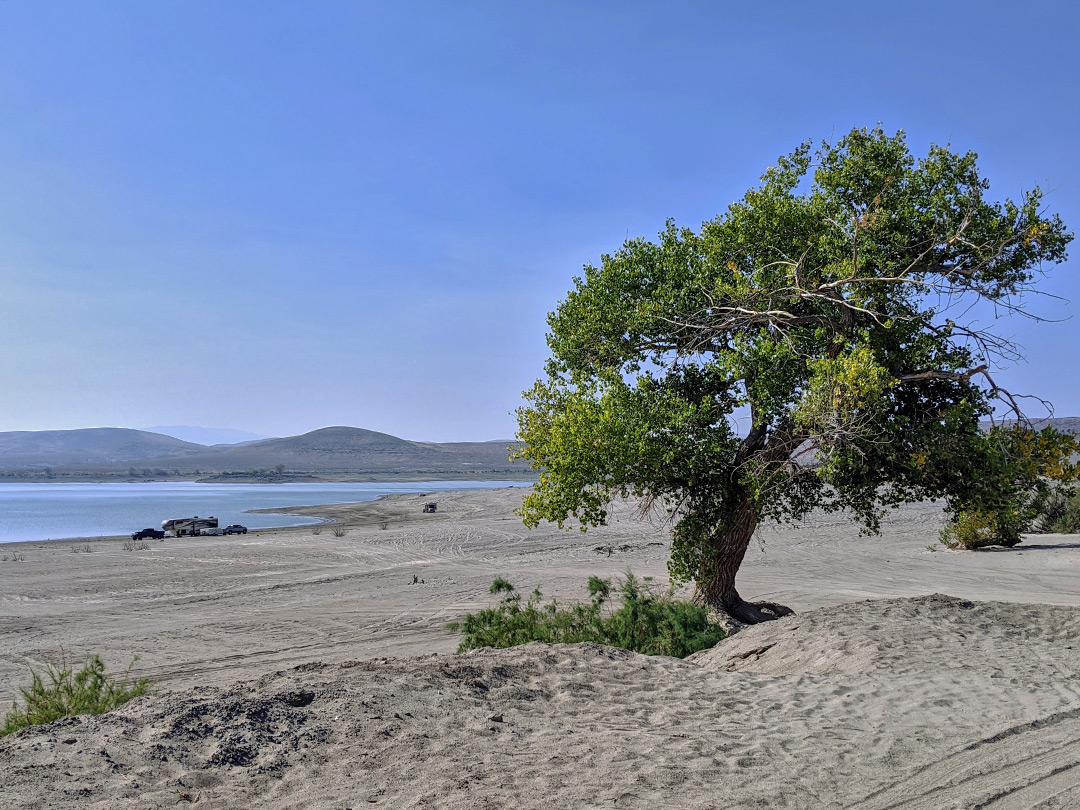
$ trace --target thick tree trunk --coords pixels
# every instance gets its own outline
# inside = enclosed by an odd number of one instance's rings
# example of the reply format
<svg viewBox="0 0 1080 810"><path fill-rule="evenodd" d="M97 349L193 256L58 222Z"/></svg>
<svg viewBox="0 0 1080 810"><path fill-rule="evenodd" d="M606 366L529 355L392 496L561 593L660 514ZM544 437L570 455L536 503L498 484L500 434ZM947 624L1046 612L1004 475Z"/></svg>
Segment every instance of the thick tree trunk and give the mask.
<svg viewBox="0 0 1080 810"><path fill-rule="evenodd" d="M731 521L710 539L710 546L703 555L702 565L697 578L695 601L719 612L742 624L754 624L779 618L794 613L785 606L768 602L746 602L739 594L735 587L735 579L760 518L747 493Z"/></svg>

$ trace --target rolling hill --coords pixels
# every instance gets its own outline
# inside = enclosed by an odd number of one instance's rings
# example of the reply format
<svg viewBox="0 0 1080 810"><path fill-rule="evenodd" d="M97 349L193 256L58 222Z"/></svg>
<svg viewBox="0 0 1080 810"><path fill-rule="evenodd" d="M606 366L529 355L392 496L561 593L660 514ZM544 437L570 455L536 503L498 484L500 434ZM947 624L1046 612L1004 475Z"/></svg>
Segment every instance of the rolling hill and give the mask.
<svg viewBox="0 0 1080 810"><path fill-rule="evenodd" d="M206 446L143 431L116 428L63 431L0 433L0 470L55 468L56 472L85 473L122 473L131 468L175 471L186 475L269 469L282 465L292 473L409 474L442 473L527 472L527 464L509 462L507 448L511 441L448 443L414 442L383 433L352 427L334 426L295 436L229 445Z"/></svg>
<svg viewBox="0 0 1080 810"><path fill-rule="evenodd" d="M195 451L205 450L204 446L160 434L125 428L90 428L74 430L0 432L0 468L39 467L92 467L146 461L156 461L164 457L178 458Z"/></svg>
<svg viewBox="0 0 1080 810"><path fill-rule="evenodd" d="M313 472L438 472L479 469L490 470L510 468L506 448L509 442L489 442L445 444L413 442L387 434L353 427L338 426L319 429L299 436L267 440L229 447L209 448L197 453L178 457L174 463L207 470L243 470L284 465L290 471Z"/></svg>
<svg viewBox="0 0 1080 810"><path fill-rule="evenodd" d="M266 435L225 428L209 428L198 426L155 426L139 428L141 430L166 435L186 441L207 446L236 444L264 440L272 437Z"/></svg>

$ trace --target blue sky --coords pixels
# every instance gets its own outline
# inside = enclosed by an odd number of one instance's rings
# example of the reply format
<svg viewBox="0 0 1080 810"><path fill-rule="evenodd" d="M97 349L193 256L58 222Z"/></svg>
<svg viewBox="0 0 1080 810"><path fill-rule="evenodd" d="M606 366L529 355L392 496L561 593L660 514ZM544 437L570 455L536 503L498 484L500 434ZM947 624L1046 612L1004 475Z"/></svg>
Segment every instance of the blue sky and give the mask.
<svg viewBox="0 0 1080 810"><path fill-rule="evenodd" d="M349 424L427 441L482 440L513 436L512 411L546 359L544 316L569 290L573 276L630 237L655 235L668 217L691 227L715 216L756 181L763 169L806 139L834 138L857 125L904 129L916 154L935 141L978 152L995 196L1015 196L1036 183L1052 190L1047 202L1074 230L1080 221L1078 10L1066 3L655 3L65 2L0 0L0 431L189 423L285 436L333 424ZM1028 361L999 374L999 382L1052 399L1059 415L1080 415L1080 383L1074 370L1080 324L1005 324L1028 352ZM1045 289L1076 302L1080 297L1073 263L1052 268ZM1047 317L1067 318L1075 306L1050 299L1033 303Z"/></svg>

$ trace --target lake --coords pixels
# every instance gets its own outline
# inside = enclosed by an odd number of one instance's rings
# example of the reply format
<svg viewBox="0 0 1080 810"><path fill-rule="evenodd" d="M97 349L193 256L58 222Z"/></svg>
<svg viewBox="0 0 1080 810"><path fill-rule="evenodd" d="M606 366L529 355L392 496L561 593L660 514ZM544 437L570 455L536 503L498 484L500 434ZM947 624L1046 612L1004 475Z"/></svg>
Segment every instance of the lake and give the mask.
<svg viewBox="0 0 1080 810"><path fill-rule="evenodd" d="M147 527L160 528L162 520L179 517L216 516L221 527L237 522L253 529L315 524L318 519L288 514L248 514L246 510L371 501L388 494L528 486L527 482L493 481L420 481L416 482L368 483L207 484L191 482L102 483L0 483L0 543L129 534Z"/></svg>

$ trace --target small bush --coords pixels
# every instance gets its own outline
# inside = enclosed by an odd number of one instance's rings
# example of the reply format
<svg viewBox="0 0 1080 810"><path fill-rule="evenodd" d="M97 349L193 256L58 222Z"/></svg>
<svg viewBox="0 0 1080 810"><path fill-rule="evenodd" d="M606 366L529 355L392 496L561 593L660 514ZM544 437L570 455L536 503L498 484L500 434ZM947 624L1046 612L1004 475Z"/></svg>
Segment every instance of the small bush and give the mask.
<svg viewBox="0 0 1080 810"><path fill-rule="evenodd" d="M560 609L555 601L542 605L542 593L536 588L523 605L512 584L500 577L492 583L491 594L505 594L497 606L466 616L462 621L447 625L451 631L462 630L464 635L457 651L485 647L509 647L534 641L553 643L594 642L632 650L644 654L683 657L712 646L725 637L724 630L708 621L706 610L689 602L673 599L673 589L662 590L638 579L629 571L617 590L622 606L608 611L604 607L612 591L612 581L590 576L587 588L592 601Z"/></svg>
<svg viewBox="0 0 1080 810"><path fill-rule="evenodd" d="M84 714L99 714L113 709L150 691L153 682L145 678L129 683L127 678L118 683L105 673L104 664L96 654L87 660L82 670L77 673L63 660L59 668L48 665L46 673L49 683L37 672L31 669L32 684L19 690L25 704L21 708L15 700L0 729L0 737L27 727L47 724L63 717ZM136 661L137 656L128 667L127 675Z"/></svg>
<svg viewBox="0 0 1080 810"><path fill-rule="evenodd" d="M970 550L992 546L1013 547L1022 541L1021 533L1028 528L1028 521L1015 509L984 510L973 507L956 513L942 530L940 534L940 543L951 549L966 549Z"/></svg>
<svg viewBox="0 0 1080 810"><path fill-rule="evenodd" d="M345 536L347 533L347 529L343 526L335 526L332 530L333 536L339 538Z"/></svg>
<svg viewBox="0 0 1080 810"><path fill-rule="evenodd" d="M1039 516L1035 523L1034 530L1041 533L1080 533L1080 489L1076 488L1055 490L1046 500Z"/></svg>
<svg viewBox="0 0 1080 810"><path fill-rule="evenodd" d="M316 535L316 536L321 534L323 529L322 525L314 525L311 530L312 535Z"/></svg>
<svg viewBox="0 0 1080 810"><path fill-rule="evenodd" d="M991 508L970 507L956 511L940 535L941 542L950 548L975 549L994 545L1010 547L1020 543L1024 532L1049 533L1080 533L1080 488L1046 485L1030 492L1022 493Z"/></svg>

